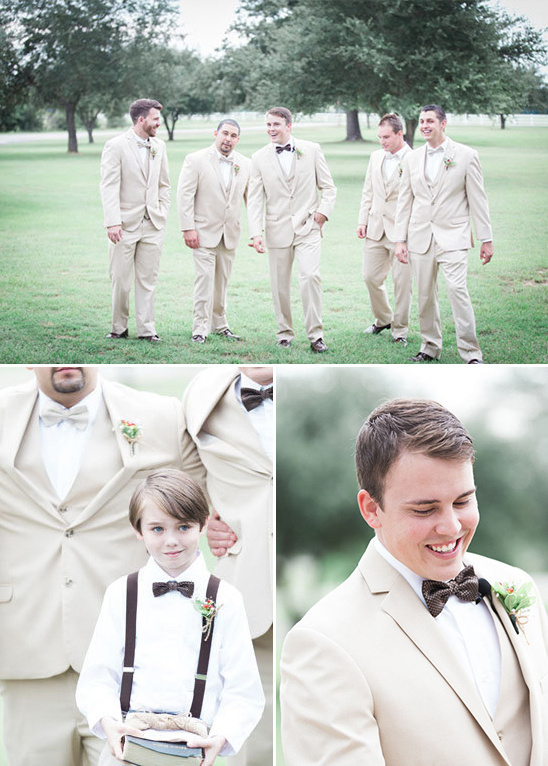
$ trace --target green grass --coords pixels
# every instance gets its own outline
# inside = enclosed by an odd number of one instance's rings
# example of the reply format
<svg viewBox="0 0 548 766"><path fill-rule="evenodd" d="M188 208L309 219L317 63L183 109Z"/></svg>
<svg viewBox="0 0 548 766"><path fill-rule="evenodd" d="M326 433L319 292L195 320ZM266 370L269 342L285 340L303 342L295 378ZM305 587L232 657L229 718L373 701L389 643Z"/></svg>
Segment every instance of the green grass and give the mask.
<svg viewBox="0 0 548 766"><path fill-rule="evenodd" d="M345 144L343 127L319 127L303 124L294 134L321 142L338 188L336 209L326 228L322 251L323 317L328 354L312 355L305 335L296 278L293 284L295 340L290 350L276 349L274 319L266 259L248 247L246 222L229 289L229 320L231 328L245 339L240 344L211 336L203 347L191 343L193 266L191 252L183 245L175 207L177 179L185 154L211 143L211 132L185 127L168 146L173 192L156 300L157 328L163 342L154 346L137 340L132 315L129 341L106 341L104 337L110 328L110 289L105 235L98 189L100 157L104 136L92 145L81 143L79 156L68 156L65 142L45 138L37 143L0 145L0 173L5 180L0 195L0 239L1 243L0 310L4 321L0 342L0 362L32 364L59 361L79 363L396 363L407 362L420 346L416 305L413 301L409 349L394 348L386 334L365 337L361 331L373 320L361 274L362 246L354 233L368 155L377 147L376 130L364 130L365 143ZM480 150L494 229L495 255L491 265L480 266L477 247L470 253L469 288L476 313L478 336L487 362L493 363L546 363L548 261L546 251L548 188L545 181L548 164L548 130L540 128L511 128L505 131L490 127L449 129L447 134ZM444 281L440 276L440 300L444 337L443 363L458 363L454 327ZM263 130L244 126L240 149L247 156L266 142Z"/></svg>

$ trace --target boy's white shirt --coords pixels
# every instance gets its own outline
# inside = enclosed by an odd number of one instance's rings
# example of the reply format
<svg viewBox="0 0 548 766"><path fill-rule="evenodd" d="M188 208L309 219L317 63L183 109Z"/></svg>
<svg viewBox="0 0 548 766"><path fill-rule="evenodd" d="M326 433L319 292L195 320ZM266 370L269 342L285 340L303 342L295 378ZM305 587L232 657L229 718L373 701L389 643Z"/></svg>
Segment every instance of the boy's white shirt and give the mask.
<svg viewBox="0 0 548 766"><path fill-rule="evenodd" d="M135 670L131 699L131 709L173 713L190 711L201 638L201 616L194 606L194 598L204 600L209 576L203 557L200 552L194 563L177 578L170 577L152 558L139 572L139 581L135 661ZM257 668L242 598L239 592L228 583L221 581L217 598L219 609L215 622L205 694L201 717L210 728L210 735L222 735L227 741L219 755L230 756L238 751L260 719L264 705L264 696ZM93 734L105 738L101 720L106 715L122 721L119 697L123 662L125 633L126 576L117 580L107 588L101 610L80 676L76 696L78 707L86 717ZM195 582L194 596L189 599L174 590L157 598L152 595L152 582L166 582L173 579Z"/></svg>

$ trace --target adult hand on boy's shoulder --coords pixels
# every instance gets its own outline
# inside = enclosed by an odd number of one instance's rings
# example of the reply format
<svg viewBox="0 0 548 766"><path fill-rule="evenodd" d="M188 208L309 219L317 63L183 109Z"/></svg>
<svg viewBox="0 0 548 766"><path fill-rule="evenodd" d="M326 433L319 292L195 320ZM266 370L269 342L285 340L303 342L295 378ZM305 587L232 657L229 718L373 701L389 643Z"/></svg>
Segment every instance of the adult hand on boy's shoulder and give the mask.
<svg viewBox="0 0 548 766"><path fill-rule="evenodd" d="M232 547L237 542L237 536L233 531L221 518L216 510L212 508L212 512L207 527L207 536L208 544L212 554L218 557L222 557L226 554L228 549Z"/></svg>
<svg viewBox="0 0 548 766"><path fill-rule="evenodd" d="M142 736L142 732L135 728L127 725L120 721L118 721L111 717L105 717L101 719L101 724L106 735L111 754L120 760L123 760L122 757L123 746L122 742L124 735L138 736Z"/></svg>
<svg viewBox="0 0 548 766"><path fill-rule="evenodd" d="M222 748L226 743L226 739L220 735L213 735L215 736L203 737L192 737L187 740L188 747L200 747L204 749L204 758L202 762L202 766L212 766L217 756Z"/></svg>

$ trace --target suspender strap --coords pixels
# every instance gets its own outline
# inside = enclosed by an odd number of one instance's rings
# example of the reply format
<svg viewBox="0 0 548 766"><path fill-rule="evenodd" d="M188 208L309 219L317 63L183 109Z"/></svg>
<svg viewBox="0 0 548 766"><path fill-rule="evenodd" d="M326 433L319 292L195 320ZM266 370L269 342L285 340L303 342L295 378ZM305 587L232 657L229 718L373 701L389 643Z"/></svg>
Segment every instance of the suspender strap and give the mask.
<svg viewBox="0 0 548 766"><path fill-rule="evenodd" d="M124 715L129 711L134 671L134 659L135 655L137 600L138 590L138 571L127 576L126 615L126 627L124 665L121 687L120 698L121 709ZM213 634L215 618L212 620L209 632L204 632L207 625L206 619L202 618L202 635L192 703L190 712L193 717L200 718L204 696ZM216 600L220 579L210 574L206 594L206 599Z"/></svg>
<svg viewBox="0 0 548 766"><path fill-rule="evenodd" d="M207 624L206 618L202 617L202 633L197 672L196 671L193 699L190 711L191 715L196 718L200 718L204 698L207 676L215 619L212 620L209 632L206 632ZM206 593L206 599L216 600L218 590L220 582L219 578L213 575L210 575Z"/></svg>
<svg viewBox="0 0 548 766"><path fill-rule="evenodd" d="M124 666L122 678L120 697L121 710L125 716L129 710L134 671L134 664L136 633L136 624L138 581L138 571L127 576L126 615L126 630L125 643Z"/></svg>

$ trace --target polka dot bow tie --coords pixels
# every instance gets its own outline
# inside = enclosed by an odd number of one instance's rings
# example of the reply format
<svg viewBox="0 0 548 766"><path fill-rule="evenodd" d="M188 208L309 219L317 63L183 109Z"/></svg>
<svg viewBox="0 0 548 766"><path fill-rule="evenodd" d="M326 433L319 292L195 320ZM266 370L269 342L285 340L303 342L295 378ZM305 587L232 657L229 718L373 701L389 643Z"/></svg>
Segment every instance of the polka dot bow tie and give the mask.
<svg viewBox="0 0 548 766"><path fill-rule="evenodd" d="M478 579L472 566L467 566L453 579L447 582L443 582L432 580L424 580L422 586L422 592L428 609L433 617L437 617L442 611L451 595L455 595L461 600L467 602L475 602L478 598L479 590Z"/></svg>

